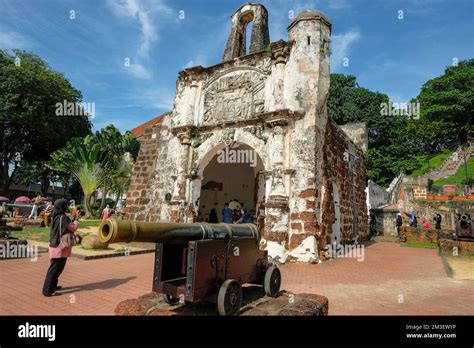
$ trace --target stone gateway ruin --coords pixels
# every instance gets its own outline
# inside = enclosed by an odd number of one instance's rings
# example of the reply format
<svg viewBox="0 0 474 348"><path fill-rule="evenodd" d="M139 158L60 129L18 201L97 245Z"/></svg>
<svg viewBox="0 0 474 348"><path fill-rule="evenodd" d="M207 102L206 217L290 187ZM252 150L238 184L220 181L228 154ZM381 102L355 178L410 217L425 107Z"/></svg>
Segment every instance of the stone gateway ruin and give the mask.
<svg viewBox="0 0 474 348"><path fill-rule="evenodd" d="M165 221L180 222L207 221L212 208L216 211L220 223L225 202L249 209L264 238L264 245L271 257L281 262L292 261L316 262L325 256L324 249L329 243L346 244L360 241L367 235L366 176L367 133L364 124L339 126L329 117L327 111L330 77L330 46L331 22L319 11L304 11L288 24L288 41L270 42L267 11L263 5L246 3L233 13L231 30L221 63L208 67L197 66L179 72L173 110L163 115L162 121L146 128L128 192L124 218L141 221ZM247 25L252 25L248 53L246 33Z"/></svg>

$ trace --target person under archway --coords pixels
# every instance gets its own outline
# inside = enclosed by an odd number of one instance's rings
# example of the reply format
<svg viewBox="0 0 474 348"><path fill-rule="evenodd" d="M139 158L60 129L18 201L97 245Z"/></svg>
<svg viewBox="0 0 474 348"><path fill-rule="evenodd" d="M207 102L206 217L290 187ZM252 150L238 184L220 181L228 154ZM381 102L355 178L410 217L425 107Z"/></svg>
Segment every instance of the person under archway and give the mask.
<svg viewBox="0 0 474 348"><path fill-rule="evenodd" d="M235 223L239 224L242 223L252 223L252 218L247 208L242 208L241 213L242 214L239 220L238 219Z"/></svg>
<svg viewBox="0 0 474 348"><path fill-rule="evenodd" d="M225 201L224 208L222 211L223 221L223 223L232 223L233 212L232 209L229 208L229 204L226 202Z"/></svg>
<svg viewBox="0 0 474 348"><path fill-rule="evenodd" d="M209 215L209 223L217 223L219 222L218 219L216 211L214 208L212 208Z"/></svg>

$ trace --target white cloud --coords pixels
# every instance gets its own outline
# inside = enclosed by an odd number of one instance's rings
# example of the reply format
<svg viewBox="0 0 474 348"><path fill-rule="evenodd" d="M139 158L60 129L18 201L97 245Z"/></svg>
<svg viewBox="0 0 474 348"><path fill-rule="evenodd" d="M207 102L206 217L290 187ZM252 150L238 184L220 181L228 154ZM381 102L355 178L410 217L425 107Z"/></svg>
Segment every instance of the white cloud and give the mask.
<svg viewBox="0 0 474 348"><path fill-rule="evenodd" d="M155 17L159 15L169 15L173 10L165 4L162 0L147 1L127 0L108 0L109 6L117 16L134 19L139 22L141 34L141 44L138 50L138 54L143 57L147 57L152 46L159 38L155 23L158 22Z"/></svg>
<svg viewBox="0 0 474 348"><path fill-rule="evenodd" d="M143 65L136 63L130 63L130 66L127 67L132 75L136 78L148 80L152 78L152 73L146 69Z"/></svg>
<svg viewBox="0 0 474 348"><path fill-rule="evenodd" d="M332 54L331 58L332 60L331 65L335 67L342 65L344 58L348 57L351 46L359 40L361 36L359 31L360 30L356 28L348 31L342 34L334 35L332 37L332 49L331 47Z"/></svg>

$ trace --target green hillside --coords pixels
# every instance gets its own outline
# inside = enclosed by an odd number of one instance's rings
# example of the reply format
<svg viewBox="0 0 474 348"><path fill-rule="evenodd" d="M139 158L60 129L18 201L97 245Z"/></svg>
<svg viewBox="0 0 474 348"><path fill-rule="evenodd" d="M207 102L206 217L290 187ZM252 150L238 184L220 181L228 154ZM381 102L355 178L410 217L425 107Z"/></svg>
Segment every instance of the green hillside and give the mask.
<svg viewBox="0 0 474 348"><path fill-rule="evenodd" d="M455 175L450 177L438 180L433 184L437 187L441 187L444 185L453 184L457 185L458 189L462 191L463 187L463 183L466 178L466 171L464 163L457 171ZM467 177L472 179L474 176L474 155L468 159L467 164Z"/></svg>
<svg viewBox="0 0 474 348"><path fill-rule="evenodd" d="M411 174L412 177L417 177L423 175L429 171L435 169L439 169L447 158L452 155L454 151L450 149L444 149L441 153L429 155L425 155L417 156L416 159L419 164L419 168L413 171Z"/></svg>

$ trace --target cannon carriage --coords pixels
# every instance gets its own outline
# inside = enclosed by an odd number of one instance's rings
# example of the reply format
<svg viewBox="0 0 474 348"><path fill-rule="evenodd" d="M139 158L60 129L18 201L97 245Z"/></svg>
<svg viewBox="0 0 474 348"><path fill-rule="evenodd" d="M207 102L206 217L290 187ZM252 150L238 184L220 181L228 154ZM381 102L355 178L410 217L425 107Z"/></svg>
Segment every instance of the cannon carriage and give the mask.
<svg viewBox="0 0 474 348"><path fill-rule="evenodd" d="M156 242L153 282L153 291L163 294L165 301L170 305L201 300L216 303L219 315L233 315L239 311L242 301L242 285L247 283L263 285L266 295L274 297L278 296L282 277L278 268L268 262L267 252L259 248L260 237L257 227L252 224L241 224L237 225L197 223L190 224L161 222L155 223L108 219L99 226L99 238L105 243L138 241L139 242Z"/></svg>

